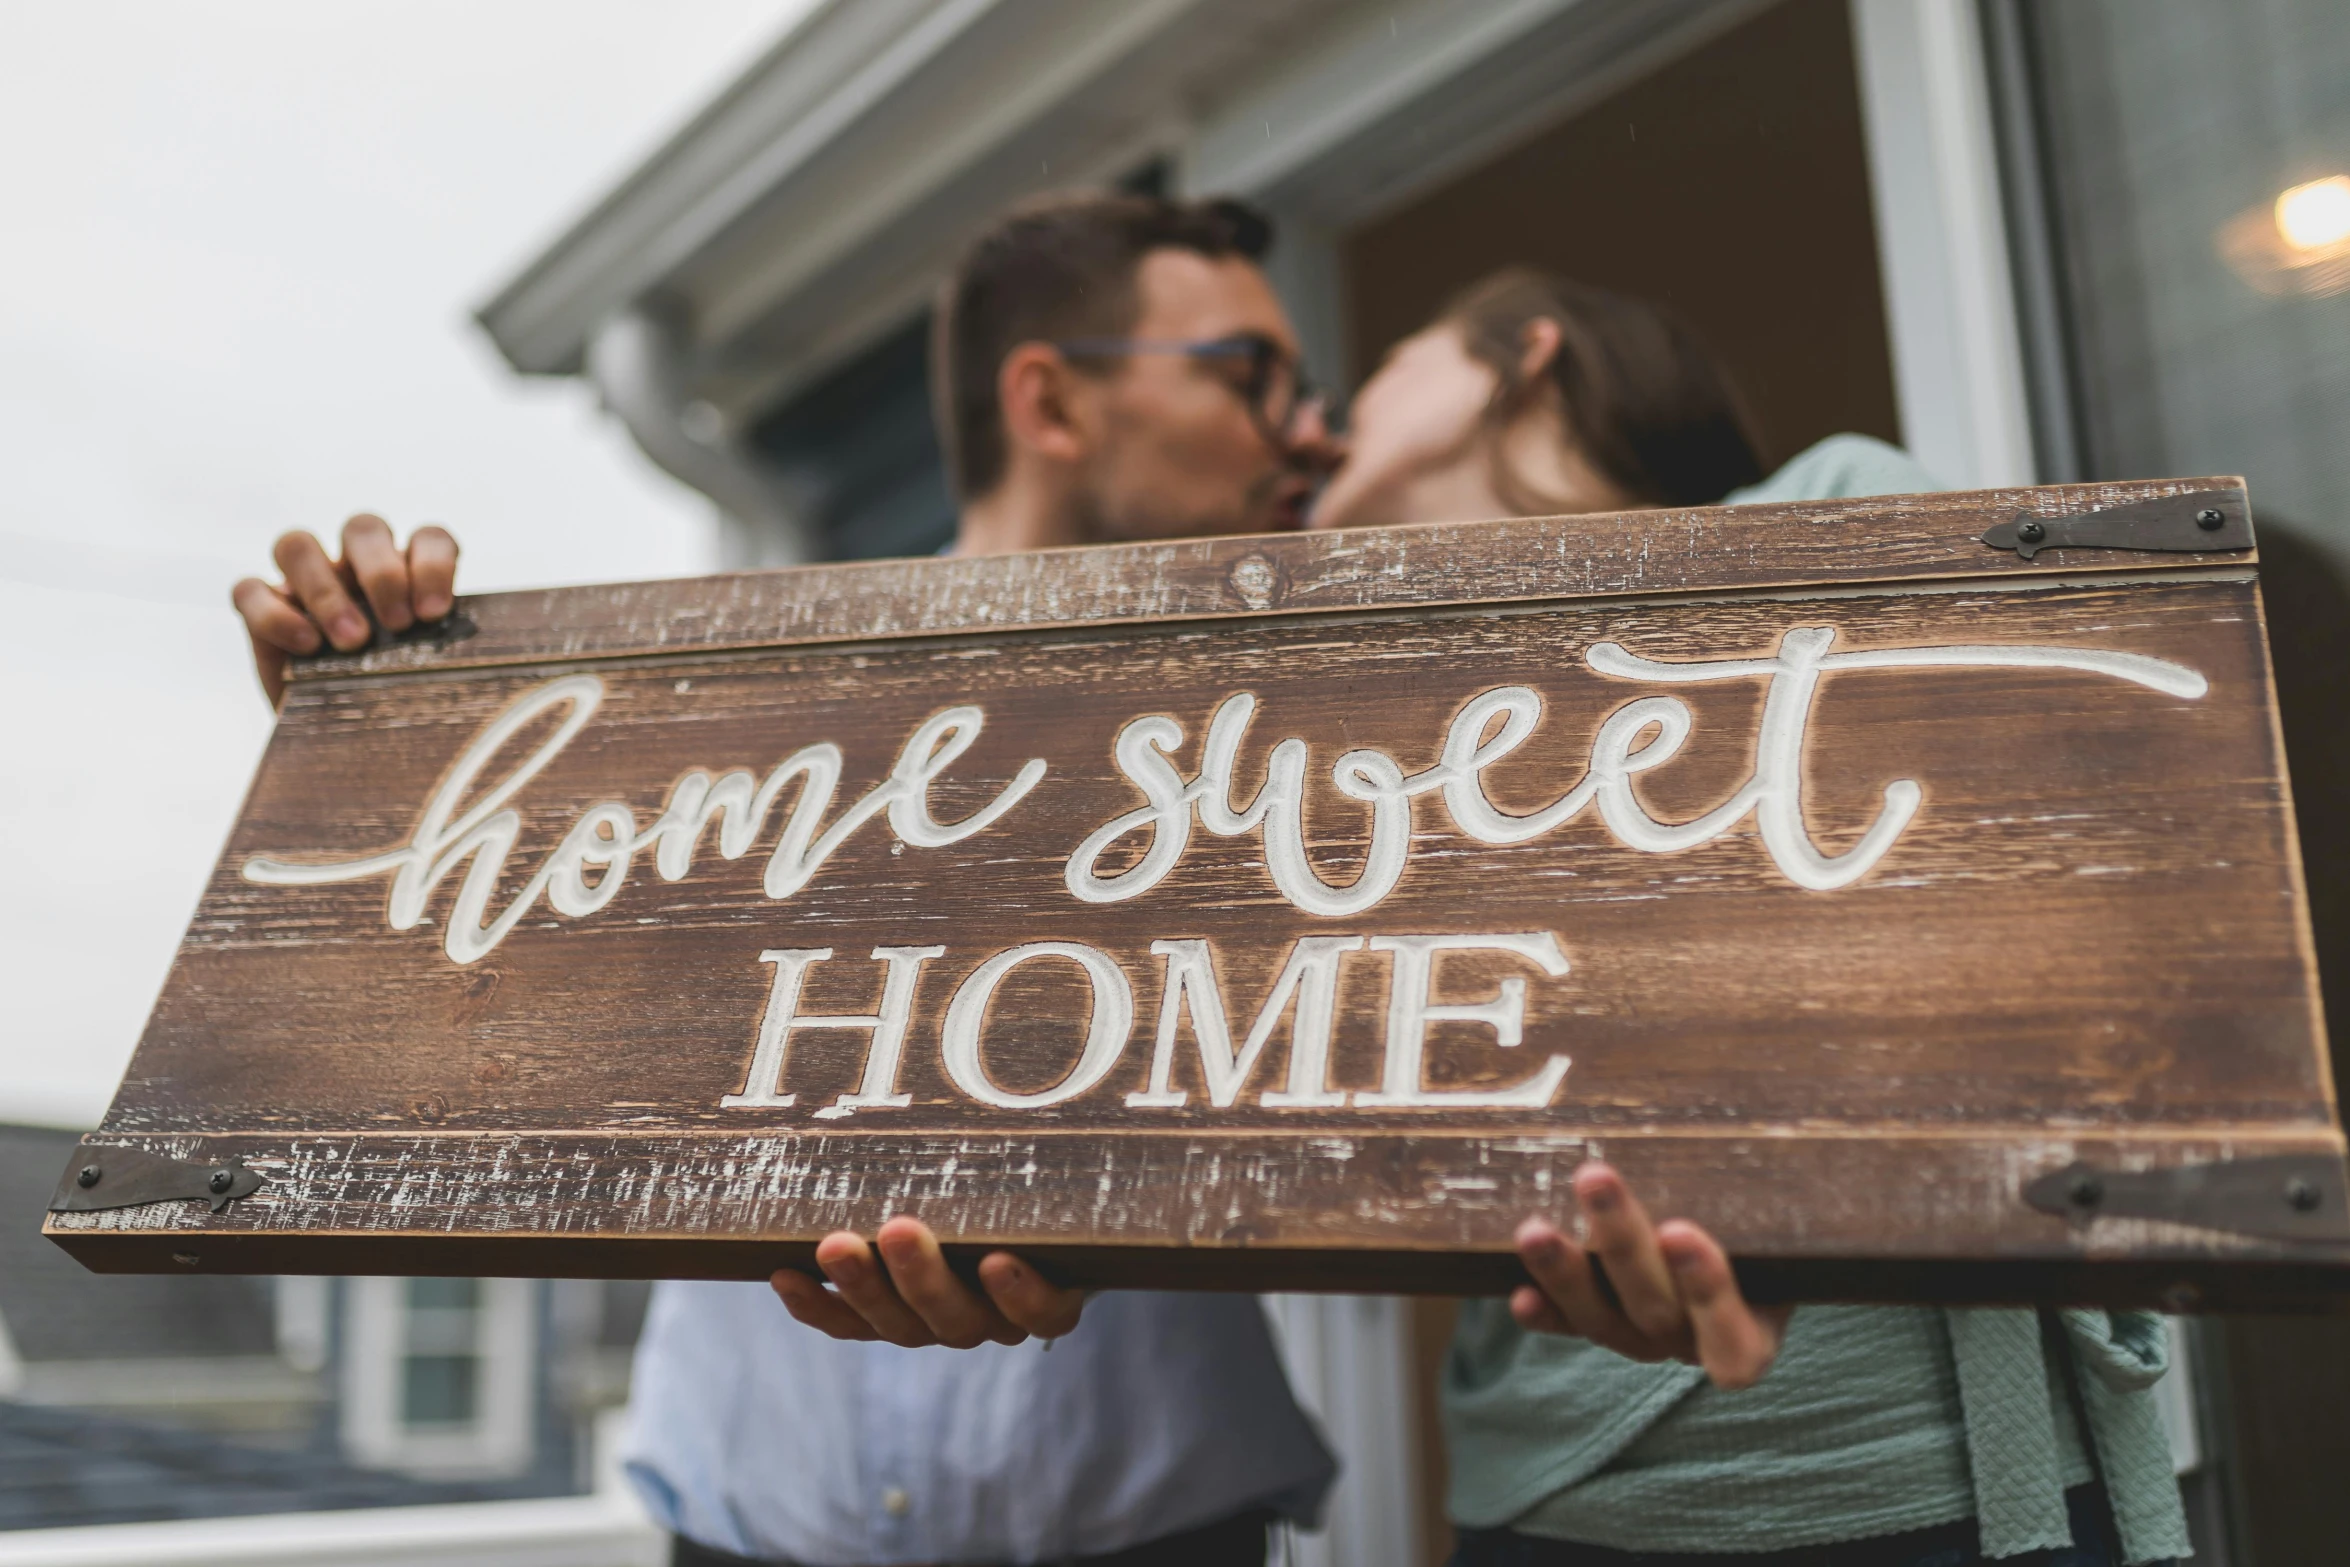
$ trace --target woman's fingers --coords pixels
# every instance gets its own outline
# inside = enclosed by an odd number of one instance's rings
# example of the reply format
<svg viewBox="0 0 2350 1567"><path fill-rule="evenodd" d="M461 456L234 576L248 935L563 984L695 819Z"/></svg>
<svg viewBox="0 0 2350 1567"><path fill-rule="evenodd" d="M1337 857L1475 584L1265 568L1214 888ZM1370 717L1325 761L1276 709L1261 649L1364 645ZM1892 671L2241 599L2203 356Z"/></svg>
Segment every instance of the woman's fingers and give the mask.
<svg viewBox="0 0 2350 1567"><path fill-rule="evenodd" d="M1520 1258L1536 1281L1536 1290L1520 1289L1512 1299L1513 1317L1530 1330L1556 1332L1582 1337L1631 1359L1647 1362L1672 1357L1675 1347L1652 1338L1627 1319L1609 1295L1589 1252L1544 1219L1534 1219L1521 1226L1516 1236ZM1550 1308L1547 1316L1540 1307L1544 1301Z"/></svg>
<svg viewBox="0 0 2350 1567"><path fill-rule="evenodd" d="M351 652L365 645L371 638L370 626L317 538L305 532L291 532L278 538L272 556L285 578L287 595L322 629L328 642L340 651Z"/></svg>
<svg viewBox="0 0 2350 1567"><path fill-rule="evenodd" d="M1511 1292L1508 1302L1513 1319L1527 1331L1577 1337L1563 1314L1542 1290L1532 1285L1521 1285Z"/></svg>
<svg viewBox="0 0 2350 1567"><path fill-rule="evenodd" d="M838 1298L871 1326L878 1338L906 1347L921 1347L937 1343L939 1339L920 1316L899 1296L881 1262L862 1236L839 1231L820 1240L816 1253L817 1263L838 1292Z"/></svg>
<svg viewBox="0 0 2350 1567"><path fill-rule="evenodd" d="M1623 1315L1666 1353L1679 1354L1690 1339L1688 1317L1658 1243L1654 1224L1617 1172L1594 1159L1578 1168L1573 1183L1575 1198L1586 1220L1585 1246L1601 1260Z"/></svg>
<svg viewBox="0 0 2350 1567"><path fill-rule="evenodd" d="M979 1280L996 1308L1010 1324L1031 1335L1048 1340L1065 1335L1077 1326L1085 1303L1084 1291L1055 1287L1026 1262L1009 1252L994 1252L981 1259Z"/></svg>
<svg viewBox="0 0 2350 1567"><path fill-rule="evenodd" d="M1535 1218L1521 1224L1514 1239L1522 1263L1562 1322L1559 1331L1596 1340L1621 1337L1627 1325L1601 1288L1587 1251L1546 1219Z"/></svg>
<svg viewBox="0 0 2350 1567"><path fill-rule="evenodd" d="M899 1297L921 1317L938 1342L954 1348L970 1348L984 1342L1017 1343L1027 1335L1007 1321L991 1301L974 1291L952 1272L932 1231L921 1221L902 1215L885 1223L876 1234L876 1243Z"/></svg>
<svg viewBox="0 0 2350 1567"><path fill-rule="evenodd" d="M1714 1383L1727 1389L1749 1386L1763 1375L1778 1352L1788 1314L1785 1308L1757 1310L1745 1302L1726 1254L1708 1233L1682 1219L1655 1226L1617 1171L1594 1160L1577 1170L1573 1188L1587 1228L1581 1245L1543 1218L1530 1219L1516 1232L1517 1250L1536 1287L1517 1290L1510 1301L1513 1318L1530 1330L1577 1334L1636 1360L1676 1358L1702 1365Z"/></svg>
<svg viewBox="0 0 2350 1567"><path fill-rule="evenodd" d="M380 626L394 633L405 630L418 618L411 602L411 586L407 555L398 548L389 525L373 514L358 514L347 520L342 533L342 564L346 575L358 585Z"/></svg>
<svg viewBox="0 0 2350 1567"><path fill-rule="evenodd" d="M771 1276L770 1284L793 1318L838 1340L876 1341L881 1335L844 1300L815 1279L794 1269L781 1269Z"/></svg>
<svg viewBox="0 0 2350 1567"><path fill-rule="evenodd" d="M454 608L454 582L460 548L452 535L439 526L429 525L414 530L407 548L407 562L413 610L418 621L433 622L443 618Z"/></svg>
<svg viewBox="0 0 2350 1567"><path fill-rule="evenodd" d="M1727 1257L1710 1235L1687 1221L1669 1221L1658 1230L1659 1241L1693 1325L1695 1357L1717 1386L1732 1390L1753 1385L1769 1367L1778 1352L1788 1314L1786 1307L1758 1311L1745 1301Z"/></svg>

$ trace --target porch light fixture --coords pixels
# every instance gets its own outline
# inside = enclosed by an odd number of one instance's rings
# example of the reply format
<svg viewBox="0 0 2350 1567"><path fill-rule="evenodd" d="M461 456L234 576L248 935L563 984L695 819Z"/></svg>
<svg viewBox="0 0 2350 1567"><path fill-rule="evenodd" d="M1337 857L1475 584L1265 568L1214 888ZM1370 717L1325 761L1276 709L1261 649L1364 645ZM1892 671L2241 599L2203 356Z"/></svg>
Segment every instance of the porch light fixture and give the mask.
<svg viewBox="0 0 2350 1567"><path fill-rule="evenodd" d="M2244 281L2267 295L2322 297L2350 291L2350 175L2336 174L2293 185L2268 202L2238 214L2222 226L2217 237L2220 254Z"/></svg>
<svg viewBox="0 0 2350 1567"><path fill-rule="evenodd" d="M2276 229L2292 249L2305 253L2337 248L2350 241L2350 176L2337 175L2293 186L2277 196L2274 207Z"/></svg>

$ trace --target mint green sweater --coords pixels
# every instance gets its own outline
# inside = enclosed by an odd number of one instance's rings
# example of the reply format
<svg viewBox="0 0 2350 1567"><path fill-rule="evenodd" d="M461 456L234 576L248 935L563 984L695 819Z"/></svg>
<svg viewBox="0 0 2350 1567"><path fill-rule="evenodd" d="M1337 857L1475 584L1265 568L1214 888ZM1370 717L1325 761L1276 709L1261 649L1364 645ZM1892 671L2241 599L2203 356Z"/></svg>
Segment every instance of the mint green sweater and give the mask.
<svg viewBox="0 0 2350 1567"><path fill-rule="evenodd" d="M1777 1550L1894 1533L1974 1517L1990 1558L2070 1544L2063 1490L2101 1475L2111 1495L2126 1562L2187 1555L2185 1523L2151 1389L2168 1365L2161 1320L2151 1314L2063 1311L2052 1334L2033 1310L1810 1306L1796 1310L1779 1360L1756 1388L1725 1394L1690 1366L1638 1364L1583 1341L1523 1332L1498 1300L1465 1305L1446 1370L1443 1405L1452 1470L1450 1510L1456 1522L1632 1550L1733 1553ZM1927 491L1940 487L1905 453L1863 436L1836 436L1804 452L1762 484L1727 497L1736 503Z"/></svg>

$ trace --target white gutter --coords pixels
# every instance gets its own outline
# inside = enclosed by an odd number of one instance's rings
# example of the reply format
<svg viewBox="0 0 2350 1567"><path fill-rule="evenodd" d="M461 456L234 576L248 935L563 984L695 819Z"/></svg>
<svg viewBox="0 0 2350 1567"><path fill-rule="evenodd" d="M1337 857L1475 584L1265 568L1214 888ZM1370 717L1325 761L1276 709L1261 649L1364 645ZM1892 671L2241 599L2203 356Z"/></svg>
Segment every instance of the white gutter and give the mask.
<svg viewBox="0 0 2350 1567"><path fill-rule="evenodd" d="M828 0L477 312L506 358L523 373L575 373L600 322L658 292L690 302L697 343L722 341L819 272L845 262L882 227L974 177L975 165L1066 106L1070 97L1138 62L1172 71L1232 21L1195 12L1244 9L1240 0ZM1081 113L1053 152L1071 160L1125 139L1117 114ZM1017 182L986 193L990 207L1032 189L1085 177L1081 168L1022 165Z"/></svg>
<svg viewBox="0 0 2350 1567"><path fill-rule="evenodd" d="M560 1499L380 1508L27 1530L0 1531L0 1567L664 1567L669 1541L625 1495L595 1495Z"/></svg>
<svg viewBox="0 0 2350 1567"><path fill-rule="evenodd" d="M681 482L709 497L720 510L722 526L721 564L730 567L781 566L817 559L820 551L806 515L737 443L718 410L691 397L680 334L653 312L636 309L610 318L596 333L587 352L587 369L608 410L619 418L649 459Z"/></svg>
<svg viewBox="0 0 2350 1567"><path fill-rule="evenodd" d="M830 137L994 0L826 0L479 310L478 317L513 365L525 373L575 374L599 323L634 304Z"/></svg>

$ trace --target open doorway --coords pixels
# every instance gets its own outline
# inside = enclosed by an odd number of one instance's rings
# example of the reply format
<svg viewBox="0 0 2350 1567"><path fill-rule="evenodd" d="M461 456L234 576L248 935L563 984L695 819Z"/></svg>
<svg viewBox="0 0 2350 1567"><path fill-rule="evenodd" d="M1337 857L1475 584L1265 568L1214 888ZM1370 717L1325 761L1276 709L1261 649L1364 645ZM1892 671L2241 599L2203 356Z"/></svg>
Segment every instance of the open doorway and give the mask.
<svg viewBox="0 0 2350 1567"><path fill-rule="evenodd" d="M1777 464L1821 437L1844 430L1900 438L1849 13L1844 0L1786 0L1453 181L1343 237L1349 363L1366 372L1391 343L1419 327L1456 290L1500 266L1524 262L1667 305L1684 317L1727 362L1752 415L1766 465Z"/></svg>

